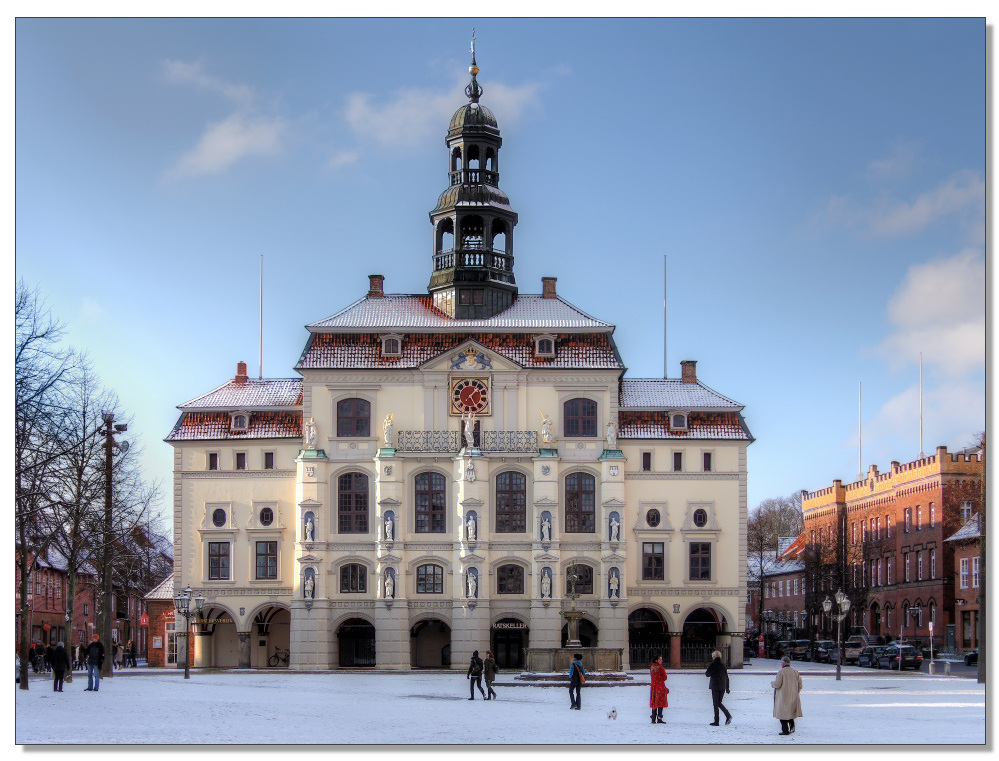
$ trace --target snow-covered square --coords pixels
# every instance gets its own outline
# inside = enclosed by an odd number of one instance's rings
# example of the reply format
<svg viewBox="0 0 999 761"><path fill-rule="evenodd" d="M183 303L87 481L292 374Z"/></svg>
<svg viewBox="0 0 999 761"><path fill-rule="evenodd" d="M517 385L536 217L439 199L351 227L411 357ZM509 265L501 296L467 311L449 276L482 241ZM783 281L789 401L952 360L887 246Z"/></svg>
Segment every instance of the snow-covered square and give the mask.
<svg viewBox="0 0 999 761"><path fill-rule="evenodd" d="M124 672L102 682L99 693L84 692L86 677L79 674L63 693L53 693L49 681L32 679L29 691L16 690L16 741L20 744L175 744L180 741L195 744L533 744L771 744L792 745L878 743L982 744L985 740L985 690L972 679L909 673L899 675L848 668L838 683L829 667L803 664L803 715L793 736L779 737L779 723L771 717L774 662L757 661L747 669L730 672L732 691L724 700L734 717L731 726L711 727L711 699L703 673L692 671L671 672L667 683L671 691L663 725L650 724L648 672L631 672L634 681L625 686L583 687L581 711L570 711L567 688L523 684L511 672L499 676L496 701L468 700L469 683L461 673L290 672L195 672L189 681L178 671L143 669ZM607 717L616 708L617 719Z"/></svg>

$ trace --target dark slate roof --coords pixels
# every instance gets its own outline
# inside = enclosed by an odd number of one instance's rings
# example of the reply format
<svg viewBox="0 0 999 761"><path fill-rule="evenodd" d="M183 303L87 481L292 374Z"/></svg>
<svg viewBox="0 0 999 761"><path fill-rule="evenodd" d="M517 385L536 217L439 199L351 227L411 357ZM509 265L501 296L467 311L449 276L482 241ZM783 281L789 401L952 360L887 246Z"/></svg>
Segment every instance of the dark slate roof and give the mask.
<svg viewBox="0 0 999 761"><path fill-rule="evenodd" d="M687 410L713 408L742 409L743 405L719 394L699 381L689 384L679 379L626 379L621 379L619 403L622 409L676 409Z"/></svg>
<svg viewBox="0 0 999 761"><path fill-rule="evenodd" d="M182 415L165 441L274 439L279 438L303 438L302 411L286 411L284 412L250 412L248 430L235 432L230 429L230 415L226 412L187 412Z"/></svg>
<svg viewBox="0 0 999 761"><path fill-rule="evenodd" d="M532 334L520 333L495 334L483 333L405 333L402 339L402 355L398 357L386 357L381 355L381 342L377 334L343 333L314 333L295 369L348 368L416 368L455 349L468 340L472 340L492 351L524 367L539 368L624 369L609 333L560 333L556 335L556 355L552 357L535 357Z"/></svg>
<svg viewBox="0 0 999 761"><path fill-rule="evenodd" d="M387 295L380 297L364 297L329 317L306 326L311 332L420 331L499 331L533 333L551 331L578 332L589 331L612 332L615 326L592 317L559 297L547 298L540 295L520 294L508 309L489 318L479 319L454 319L435 308L430 295Z"/></svg>
<svg viewBox="0 0 999 761"><path fill-rule="evenodd" d="M753 438L739 412L690 412L687 416L688 428L684 430L672 429L668 411L635 411L619 409L618 436L623 439L719 439L752 441Z"/></svg>
<svg viewBox="0 0 999 761"><path fill-rule="evenodd" d="M946 541L963 541L980 539L980 530L979 515L977 512L951 537Z"/></svg>
<svg viewBox="0 0 999 761"><path fill-rule="evenodd" d="M261 408L293 407L302 405L302 381L299 377L294 379L231 380L211 391L179 406L180 410L199 409L246 410Z"/></svg>
<svg viewBox="0 0 999 761"><path fill-rule="evenodd" d="M459 107L452 117L449 127L449 132L461 132L466 126L487 127L498 128L498 123L492 111L479 103L468 103Z"/></svg>

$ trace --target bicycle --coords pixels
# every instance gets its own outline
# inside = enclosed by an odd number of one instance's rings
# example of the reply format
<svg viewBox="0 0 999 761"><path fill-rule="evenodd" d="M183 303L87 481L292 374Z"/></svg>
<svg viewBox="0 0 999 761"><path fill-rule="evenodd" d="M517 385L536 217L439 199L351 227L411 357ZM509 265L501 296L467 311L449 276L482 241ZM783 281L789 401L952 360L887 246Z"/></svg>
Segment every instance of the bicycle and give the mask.
<svg viewBox="0 0 999 761"><path fill-rule="evenodd" d="M290 650L286 650L282 651L278 646L275 646L276 652L268 659L268 667L277 667L280 663L284 663L287 666L290 662Z"/></svg>

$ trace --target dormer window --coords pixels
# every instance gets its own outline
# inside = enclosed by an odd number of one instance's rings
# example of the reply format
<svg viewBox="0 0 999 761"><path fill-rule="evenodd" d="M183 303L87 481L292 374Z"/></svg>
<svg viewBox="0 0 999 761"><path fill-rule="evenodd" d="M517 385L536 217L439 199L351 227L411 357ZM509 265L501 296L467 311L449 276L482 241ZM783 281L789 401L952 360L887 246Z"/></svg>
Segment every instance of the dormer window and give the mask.
<svg viewBox="0 0 999 761"><path fill-rule="evenodd" d="M398 357L402 355L402 335L396 334L388 334L380 336L382 347L382 356L391 357Z"/></svg>
<svg viewBox="0 0 999 761"><path fill-rule="evenodd" d="M543 334L534 337L535 349L535 357L555 357L555 336L551 334Z"/></svg>
<svg viewBox="0 0 999 761"><path fill-rule="evenodd" d="M682 412L673 412L670 416L670 428L677 430L686 430L688 427L688 419L686 414Z"/></svg>
<svg viewBox="0 0 999 761"><path fill-rule="evenodd" d="M230 422L230 426L231 432L244 432L248 430L248 426L249 414L241 411L237 412L231 413Z"/></svg>

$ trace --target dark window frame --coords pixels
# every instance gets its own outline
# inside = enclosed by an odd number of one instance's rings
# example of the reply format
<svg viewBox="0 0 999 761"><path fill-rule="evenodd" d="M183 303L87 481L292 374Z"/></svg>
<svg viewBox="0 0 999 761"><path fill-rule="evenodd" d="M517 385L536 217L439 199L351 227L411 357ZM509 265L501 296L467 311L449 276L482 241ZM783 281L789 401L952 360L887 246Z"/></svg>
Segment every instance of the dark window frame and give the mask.
<svg viewBox="0 0 999 761"><path fill-rule="evenodd" d="M228 517L227 511L223 508L217 508L213 510L212 517L212 524L217 528L221 528L226 525ZM221 515L221 521L220 518L220 513Z"/></svg>
<svg viewBox="0 0 999 761"><path fill-rule="evenodd" d="M274 512L272 508L268 507L264 507L260 510L259 519L261 526L270 526L274 520Z"/></svg>
<svg viewBox="0 0 999 761"><path fill-rule="evenodd" d="M594 571L593 567L585 564L577 564L576 569L577 578L575 591L579 594L594 594Z"/></svg>
<svg viewBox="0 0 999 761"><path fill-rule="evenodd" d="M246 452L236 452L234 458L234 470L247 470L247 461Z"/></svg>
<svg viewBox="0 0 999 761"><path fill-rule="evenodd" d="M208 542L208 549L209 571L208 580L229 580L231 571L231 543L227 542Z"/></svg>
<svg viewBox="0 0 999 761"><path fill-rule="evenodd" d="M447 503L446 476L433 471L425 471L416 475L414 479L415 499L415 533L447 533Z"/></svg>
<svg viewBox="0 0 999 761"><path fill-rule="evenodd" d="M338 534L366 534L369 530L369 480L367 474L353 471L339 475L337 482Z"/></svg>
<svg viewBox="0 0 999 761"><path fill-rule="evenodd" d="M695 527L699 528L703 528L707 525L709 516L707 510L703 508L698 508L693 511L692 517L692 521Z"/></svg>
<svg viewBox="0 0 999 761"><path fill-rule="evenodd" d="M712 452L702 452L702 466L703 472L712 472L712 468L713 464L712 459Z"/></svg>
<svg viewBox="0 0 999 761"><path fill-rule="evenodd" d="M370 433L371 403L367 400L357 396L337 401L337 436L346 438L369 437Z"/></svg>
<svg viewBox="0 0 999 761"><path fill-rule="evenodd" d="M497 594L523 594L525 587L525 575L523 566L515 564L506 564L496 568L497 588Z"/></svg>
<svg viewBox="0 0 999 761"><path fill-rule="evenodd" d="M693 581L711 580L711 542L691 542L689 546L689 579Z"/></svg>
<svg viewBox="0 0 999 761"><path fill-rule="evenodd" d="M271 540L255 542L255 579L260 580L277 580L277 541Z"/></svg>
<svg viewBox="0 0 999 761"><path fill-rule="evenodd" d="M598 403L588 398L579 397L568 400L563 404L563 437L568 438L597 438L597 427Z"/></svg>
<svg viewBox="0 0 999 761"><path fill-rule="evenodd" d="M275 468L275 453L271 451L263 452L264 464L264 470L270 470Z"/></svg>
<svg viewBox="0 0 999 761"><path fill-rule="evenodd" d="M340 567L340 593L367 593L366 584L368 568L362 564L356 563L348 563Z"/></svg>
<svg viewBox="0 0 999 761"><path fill-rule="evenodd" d="M444 594L443 567L434 563L428 563L422 565L417 568L416 579L416 593L421 594Z"/></svg>
<svg viewBox="0 0 999 761"><path fill-rule="evenodd" d="M592 533L596 531L596 498L595 477L591 474L583 472L575 472L567 475L565 479L565 525L564 529L566 533Z"/></svg>
<svg viewBox="0 0 999 761"><path fill-rule="evenodd" d="M208 452L207 455L207 470L214 471L219 470L219 453L215 452Z"/></svg>
<svg viewBox="0 0 999 761"><path fill-rule="evenodd" d="M661 512L656 508L650 508L646 513L646 523L651 528L655 528L659 526L661 522Z"/></svg>
<svg viewBox="0 0 999 761"><path fill-rule="evenodd" d="M652 472L652 452L648 451L642 451L642 472Z"/></svg>
<svg viewBox="0 0 999 761"><path fill-rule="evenodd" d="M642 542L642 579L648 581L660 581L665 580L665 542Z"/></svg>
<svg viewBox="0 0 999 761"><path fill-rule="evenodd" d="M673 472L683 472L683 451L673 451Z"/></svg>
<svg viewBox="0 0 999 761"><path fill-rule="evenodd" d="M522 473L515 471L504 471L496 477L496 505L495 512L497 533L523 533L527 531L527 477Z"/></svg>

